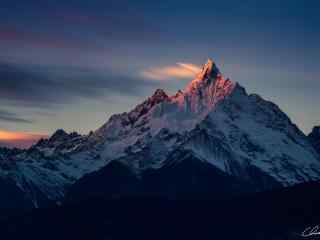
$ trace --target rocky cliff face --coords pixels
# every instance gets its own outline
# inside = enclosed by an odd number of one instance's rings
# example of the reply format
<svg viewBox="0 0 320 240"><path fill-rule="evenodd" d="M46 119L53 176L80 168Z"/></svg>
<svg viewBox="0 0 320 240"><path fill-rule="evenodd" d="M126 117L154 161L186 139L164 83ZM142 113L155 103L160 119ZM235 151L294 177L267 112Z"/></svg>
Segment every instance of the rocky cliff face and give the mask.
<svg viewBox="0 0 320 240"><path fill-rule="evenodd" d="M308 136L309 139L312 144L318 153L320 154L320 126L315 126L312 131Z"/></svg>

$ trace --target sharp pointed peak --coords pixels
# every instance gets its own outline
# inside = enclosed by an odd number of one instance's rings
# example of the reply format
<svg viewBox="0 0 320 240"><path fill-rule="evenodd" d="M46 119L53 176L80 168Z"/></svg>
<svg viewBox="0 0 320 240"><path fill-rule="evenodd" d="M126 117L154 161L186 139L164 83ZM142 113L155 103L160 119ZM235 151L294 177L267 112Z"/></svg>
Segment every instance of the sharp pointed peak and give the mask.
<svg viewBox="0 0 320 240"><path fill-rule="evenodd" d="M59 129L55 131L49 139L51 141L63 140L64 139L73 138L81 136L81 135L74 131L70 133L68 133L64 130L63 129Z"/></svg>
<svg viewBox="0 0 320 240"><path fill-rule="evenodd" d="M69 134L67 133L62 129L57 129L53 134L51 137L52 138L59 136L66 136Z"/></svg>
<svg viewBox="0 0 320 240"><path fill-rule="evenodd" d="M207 62L203 65L202 70L200 74L200 77L204 78L207 77L211 78L211 77L215 78L219 75L221 74L219 69L214 61L210 58L208 58Z"/></svg>
<svg viewBox="0 0 320 240"><path fill-rule="evenodd" d="M164 101L168 99L169 99L169 97L166 92L162 89L157 89L151 97L148 97L150 98L146 101L159 102Z"/></svg>
<svg viewBox="0 0 320 240"><path fill-rule="evenodd" d="M311 136L312 134L315 135L320 136L320 125L316 126L314 126L310 134Z"/></svg>
<svg viewBox="0 0 320 240"><path fill-rule="evenodd" d="M153 95L153 97L168 97L168 96L164 90L162 89L156 89L156 90Z"/></svg>
<svg viewBox="0 0 320 240"><path fill-rule="evenodd" d="M222 76L221 72L220 71L213 60L210 58L209 57L207 61L202 67L202 69L195 79L191 81L187 87L186 86L185 92L189 92L191 90L199 87L200 86L205 85L216 82L217 79Z"/></svg>
<svg viewBox="0 0 320 240"><path fill-rule="evenodd" d="M211 66L215 65L215 63L212 58L208 58L206 64L204 65L211 65Z"/></svg>

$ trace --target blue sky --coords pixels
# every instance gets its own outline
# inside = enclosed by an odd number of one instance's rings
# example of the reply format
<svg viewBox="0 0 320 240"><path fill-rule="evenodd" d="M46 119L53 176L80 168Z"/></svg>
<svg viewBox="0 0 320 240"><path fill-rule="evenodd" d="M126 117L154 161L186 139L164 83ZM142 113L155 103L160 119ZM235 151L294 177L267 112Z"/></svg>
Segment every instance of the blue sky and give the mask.
<svg viewBox="0 0 320 240"><path fill-rule="evenodd" d="M46 134L51 134L56 128L64 128L69 131L75 130L84 133L95 129L104 123L111 114L126 111L150 95L157 88L163 88L171 94L184 86L193 76L173 76L164 80L147 79L145 72L179 66L177 63L203 64L209 56L213 58L225 75L245 86L249 92L254 92L278 104L302 130L308 133L313 125L320 124L319 92L320 34L318 28L320 21L318 1L277 0L261 1L165 1L156 2L152 1L61 1L9 1L3 0L1 4L0 13L0 114L0 130Z"/></svg>

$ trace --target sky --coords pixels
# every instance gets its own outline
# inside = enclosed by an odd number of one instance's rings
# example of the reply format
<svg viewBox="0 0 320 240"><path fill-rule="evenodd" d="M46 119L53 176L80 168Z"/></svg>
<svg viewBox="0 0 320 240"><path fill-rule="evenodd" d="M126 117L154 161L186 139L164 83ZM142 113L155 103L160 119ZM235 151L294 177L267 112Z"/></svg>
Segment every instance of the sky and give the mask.
<svg viewBox="0 0 320 240"><path fill-rule="evenodd" d="M320 125L320 78L320 46L319 16L320 2L312 0L280 0L258 1L249 0L201 1L121 1L79 0L75 1L59 0L35 1L2 0L0 10L0 145L25 147L33 143L40 137L52 134L58 128L85 134L100 127L112 114L127 111L148 97L158 88L162 88L170 94L182 89L193 77L196 70L210 58L214 60L224 75L244 86L249 93L257 93L263 97L274 102L307 134L314 125Z"/></svg>

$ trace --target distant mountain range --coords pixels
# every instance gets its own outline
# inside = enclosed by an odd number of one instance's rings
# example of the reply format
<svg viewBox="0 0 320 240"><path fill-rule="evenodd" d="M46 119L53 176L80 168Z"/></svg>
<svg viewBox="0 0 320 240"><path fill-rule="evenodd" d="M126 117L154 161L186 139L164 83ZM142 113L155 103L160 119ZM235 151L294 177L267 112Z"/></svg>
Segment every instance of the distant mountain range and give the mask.
<svg viewBox="0 0 320 240"><path fill-rule="evenodd" d="M237 83L225 78L213 61L209 59L195 78L183 91L179 90L174 96L169 96L161 89L156 90L154 94L129 112L113 115L102 127L87 135L81 135L58 130L48 139L43 139L27 150L18 150L0 149L0 205L2 209L37 208L70 201L75 201L101 195L108 196L137 194L162 196L171 199L190 198L204 196L215 199L222 199L227 197L279 188L320 180L320 128L316 126L310 135L306 136L288 117L279 107L255 94L248 94L244 88Z"/></svg>

